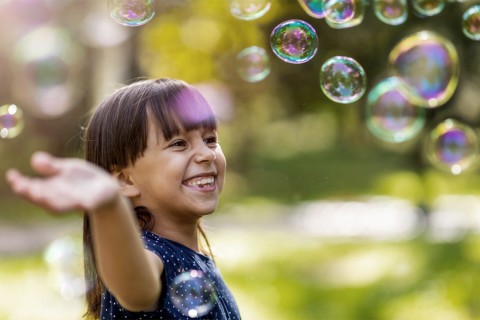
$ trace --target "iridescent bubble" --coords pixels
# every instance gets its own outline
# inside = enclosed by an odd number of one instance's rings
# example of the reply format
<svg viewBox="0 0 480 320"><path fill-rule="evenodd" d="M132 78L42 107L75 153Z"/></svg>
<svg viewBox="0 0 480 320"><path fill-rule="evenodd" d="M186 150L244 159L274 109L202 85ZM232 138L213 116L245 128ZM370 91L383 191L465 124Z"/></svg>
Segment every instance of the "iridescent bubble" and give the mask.
<svg viewBox="0 0 480 320"><path fill-rule="evenodd" d="M324 4L324 0L298 0L299 3L306 13L310 16L316 18L324 18L325 16Z"/></svg>
<svg viewBox="0 0 480 320"><path fill-rule="evenodd" d="M463 27L462 29L465 36L473 40L480 40L480 5L474 5L468 9L464 12L462 22L463 20Z"/></svg>
<svg viewBox="0 0 480 320"><path fill-rule="evenodd" d="M412 97L415 93L411 91L409 86L404 83L401 79L394 77L390 77L378 82L368 95L366 111L366 121L367 127L372 134L378 138L387 142L398 143L404 142L413 138L421 131L425 123L425 109L414 105Z"/></svg>
<svg viewBox="0 0 480 320"><path fill-rule="evenodd" d="M286 62L296 64L304 63L312 59L316 53L318 48L318 38L315 30L311 25L304 21L295 19L283 22L276 26L271 33L270 41L271 47L276 56Z"/></svg>
<svg viewBox="0 0 480 320"><path fill-rule="evenodd" d="M85 286L83 268L83 253L81 241L74 239L71 237L65 237L54 240L50 243L44 252L44 259L49 268L49 277L51 285L57 290L63 298L68 299L81 298L85 292Z"/></svg>
<svg viewBox="0 0 480 320"><path fill-rule="evenodd" d="M407 20L408 16L408 8L406 0L374 0L374 12L378 19L387 24L392 25L398 25L402 24Z"/></svg>
<svg viewBox="0 0 480 320"><path fill-rule="evenodd" d="M122 25L127 26L134 27L143 25L150 21L154 17L155 13L154 6L154 0L108 0L108 4L111 16L113 20Z"/></svg>
<svg viewBox="0 0 480 320"><path fill-rule="evenodd" d="M429 31L422 31L407 37L400 41L391 51L389 57L389 61L393 74L401 78L416 91L423 101L422 106L432 108L440 106L447 102L453 94L458 84L459 68L458 55L455 47L449 40L439 35Z"/></svg>
<svg viewBox="0 0 480 320"><path fill-rule="evenodd" d="M13 104L9 105L4 105L0 106L0 138L4 139L8 139L13 138L19 135L22 131L24 127L24 121L23 114L22 110Z"/></svg>
<svg viewBox="0 0 480 320"><path fill-rule="evenodd" d="M412 5L416 12L422 16L433 16L439 14L445 7L445 0L412 0Z"/></svg>
<svg viewBox="0 0 480 320"><path fill-rule="evenodd" d="M171 299L176 308L181 311L182 314L191 318L201 317L209 312L215 304L216 298L215 288L213 282L204 276L203 272L198 270L190 270L179 275L175 278L171 287L170 288Z"/></svg>
<svg viewBox="0 0 480 320"><path fill-rule="evenodd" d="M79 75L84 72L83 65L84 61L83 57L84 51L72 38L68 30L45 25L32 30L19 38L12 50L12 60L15 64L16 71L13 75L12 93L16 102L31 114L38 117L57 117L76 107L74 102L77 94L80 94L79 85Z"/></svg>
<svg viewBox="0 0 480 320"><path fill-rule="evenodd" d="M353 18L355 10L356 4L354 0L324 0L324 6L326 13L325 18L334 23L338 23L339 24L347 22Z"/></svg>
<svg viewBox="0 0 480 320"><path fill-rule="evenodd" d="M331 27L336 29L340 29L352 27L358 25L363 21L365 9L365 5L366 5L364 0L324 0L325 22Z"/></svg>
<svg viewBox="0 0 480 320"><path fill-rule="evenodd" d="M328 98L338 103L346 104L354 102L361 98L365 92L366 88L366 75L364 69L357 61L352 58L343 56L336 56L327 60L322 66L320 72L320 86L322 90Z"/></svg>
<svg viewBox="0 0 480 320"><path fill-rule="evenodd" d="M271 4L271 0L230 0L230 11L232 15L236 18L243 20L252 20L257 19L263 16L270 10Z"/></svg>
<svg viewBox="0 0 480 320"><path fill-rule="evenodd" d="M471 127L452 119L447 119L434 128L428 137L426 145L426 155L431 164L440 169L448 171L455 175L461 173L470 167L477 160L478 154L478 139L476 133Z"/></svg>
<svg viewBox="0 0 480 320"><path fill-rule="evenodd" d="M270 63L268 55L265 49L257 46L252 46L247 48L246 48L239 52L236 58L237 62L237 70L240 77L246 81L251 82L258 82L264 79L269 75L270 71Z"/></svg>

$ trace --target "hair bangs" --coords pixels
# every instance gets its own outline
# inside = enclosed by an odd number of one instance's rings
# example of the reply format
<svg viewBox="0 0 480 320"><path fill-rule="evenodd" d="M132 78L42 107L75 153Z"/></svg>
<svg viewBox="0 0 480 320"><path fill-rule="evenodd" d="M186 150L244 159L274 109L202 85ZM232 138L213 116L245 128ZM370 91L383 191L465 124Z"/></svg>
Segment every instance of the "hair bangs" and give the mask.
<svg viewBox="0 0 480 320"><path fill-rule="evenodd" d="M154 117L154 121L160 129L165 139L169 140L180 133L182 129L188 131L204 128L213 130L217 130L217 123L216 116L211 106L201 94L193 86L186 85L173 94L167 97L167 101L158 101L158 99L163 99L163 97L154 97L148 105L150 113Z"/></svg>

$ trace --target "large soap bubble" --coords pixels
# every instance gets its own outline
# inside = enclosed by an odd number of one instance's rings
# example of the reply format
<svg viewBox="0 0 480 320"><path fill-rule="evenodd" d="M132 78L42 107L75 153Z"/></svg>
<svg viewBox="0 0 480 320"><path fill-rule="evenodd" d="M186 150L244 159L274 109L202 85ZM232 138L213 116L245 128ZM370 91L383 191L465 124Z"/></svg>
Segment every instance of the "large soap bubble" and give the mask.
<svg viewBox="0 0 480 320"><path fill-rule="evenodd" d="M458 84L459 68L458 54L455 47L448 39L433 32L427 31L422 31L402 39L391 51L389 57L389 61L393 74L401 78L416 91L423 101L423 106L431 108L440 106L447 102L453 94Z"/></svg>
<svg viewBox="0 0 480 320"><path fill-rule="evenodd" d="M374 12L378 19L383 22L390 25L398 25L402 24L407 20L408 16L408 8L406 0L391 0L387 1L383 0L374 0Z"/></svg>
<svg viewBox="0 0 480 320"><path fill-rule="evenodd" d="M271 6L271 0L230 0L230 11L233 17L243 20L254 20L259 18L263 16L270 10Z"/></svg>
<svg viewBox="0 0 480 320"><path fill-rule="evenodd" d="M252 46L244 49L238 53L236 58L237 64L237 70L240 77L244 80L248 82L258 82L264 79L269 75L270 71L270 61L266 50L260 47L256 46Z"/></svg>
<svg viewBox="0 0 480 320"><path fill-rule="evenodd" d="M364 19L366 2L363 0L324 0L325 22L332 28L336 29L340 29L352 27L359 25Z"/></svg>
<svg viewBox="0 0 480 320"><path fill-rule="evenodd" d="M463 24L462 29L464 35L473 40L480 40L480 5L474 5L467 9L464 13L462 19Z"/></svg>
<svg viewBox="0 0 480 320"><path fill-rule="evenodd" d="M318 44L318 38L315 29L305 21L293 19L281 23L275 27L271 34L270 43L273 51L277 57L286 62L294 64L304 63L312 59L317 52Z"/></svg>
<svg viewBox="0 0 480 320"><path fill-rule="evenodd" d="M122 25L127 26L134 27L143 25L150 21L154 17L155 13L154 6L154 0L109 0L108 3L110 14L113 20Z"/></svg>
<svg viewBox="0 0 480 320"><path fill-rule="evenodd" d="M423 129L425 122L425 108L418 107L414 104L415 98L413 97L415 93L411 92L410 88L400 79L393 76L378 82L368 95L366 111L366 121L367 127L372 134L383 141L394 143L402 143L415 137Z"/></svg>
<svg viewBox="0 0 480 320"><path fill-rule="evenodd" d="M192 318L201 317L207 314L213 307L217 298L213 282L204 275L202 271L198 270L191 270L179 274L175 279L170 289L170 293L172 298L172 303L186 316Z"/></svg>
<svg viewBox="0 0 480 320"><path fill-rule="evenodd" d="M306 13L312 17L317 18L324 18L325 16L324 4L324 0L298 0L299 3Z"/></svg>
<svg viewBox="0 0 480 320"><path fill-rule="evenodd" d="M355 60L349 57L341 56L336 56L325 61L321 68L320 75L320 87L326 96L333 101L345 104L354 102L361 98L365 92L366 88L366 75L362 66Z"/></svg>
<svg viewBox="0 0 480 320"><path fill-rule="evenodd" d="M450 119L446 119L434 128L428 137L425 150L428 160L437 168L448 171L456 175L461 173L470 167L478 158L479 147L478 144L478 138L474 130L470 127L456 120Z"/></svg>

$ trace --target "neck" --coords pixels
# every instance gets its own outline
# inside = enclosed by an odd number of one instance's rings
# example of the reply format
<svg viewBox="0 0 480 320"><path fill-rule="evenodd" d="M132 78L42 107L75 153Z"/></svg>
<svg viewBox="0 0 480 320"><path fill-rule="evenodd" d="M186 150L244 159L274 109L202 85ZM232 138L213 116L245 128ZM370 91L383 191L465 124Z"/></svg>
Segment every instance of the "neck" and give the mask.
<svg viewBox="0 0 480 320"><path fill-rule="evenodd" d="M197 252L200 252L199 248L198 237L198 222L194 224L181 224L181 225L169 223L164 221L160 221L156 219L154 227L152 231L158 235L162 237L179 243Z"/></svg>

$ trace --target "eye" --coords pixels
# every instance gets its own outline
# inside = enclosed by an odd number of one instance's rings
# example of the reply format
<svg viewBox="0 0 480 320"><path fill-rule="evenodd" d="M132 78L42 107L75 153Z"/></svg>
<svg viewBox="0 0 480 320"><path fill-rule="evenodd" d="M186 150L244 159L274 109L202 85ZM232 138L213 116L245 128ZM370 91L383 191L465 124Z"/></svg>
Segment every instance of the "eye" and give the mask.
<svg viewBox="0 0 480 320"><path fill-rule="evenodd" d="M205 143L212 146L216 146L218 143L218 137L216 136L211 136L209 137L208 137L204 139Z"/></svg>
<svg viewBox="0 0 480 320"><path fill-rule="evenodd" d="M167 146L170 148L178 148L185 147L187 145L185 141L183 140L176 140L174 141Z"/></svg>

